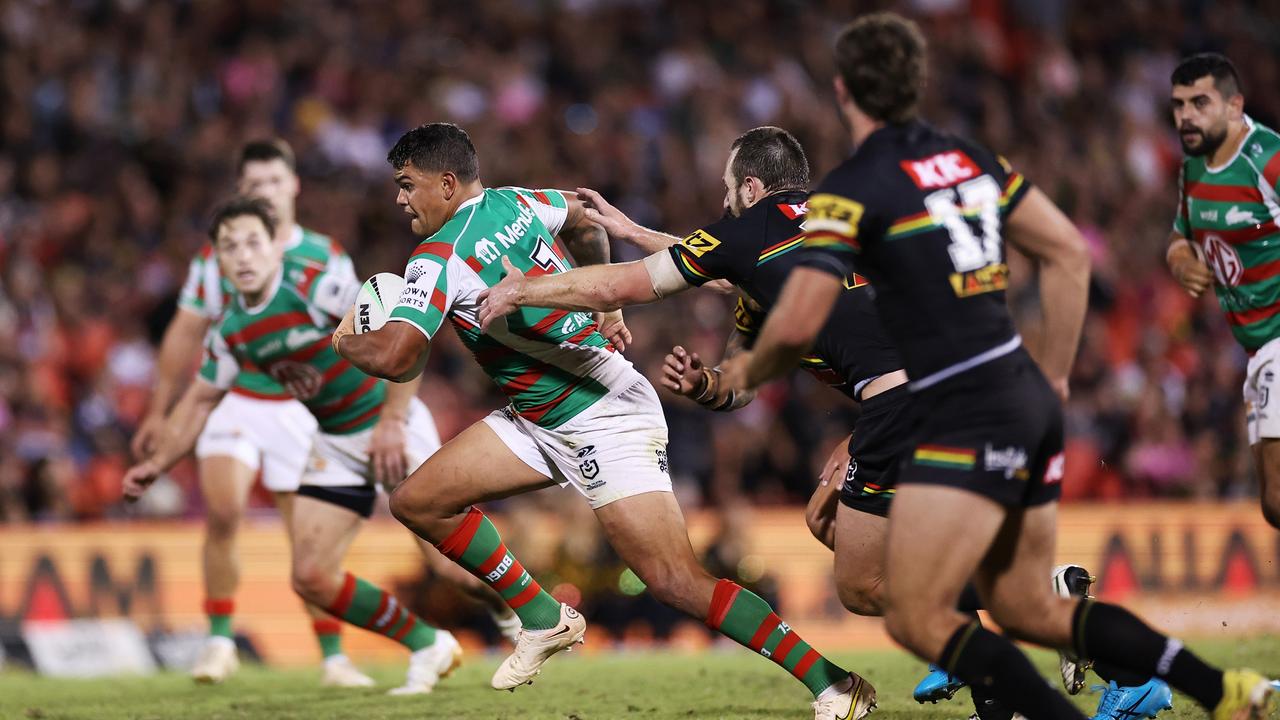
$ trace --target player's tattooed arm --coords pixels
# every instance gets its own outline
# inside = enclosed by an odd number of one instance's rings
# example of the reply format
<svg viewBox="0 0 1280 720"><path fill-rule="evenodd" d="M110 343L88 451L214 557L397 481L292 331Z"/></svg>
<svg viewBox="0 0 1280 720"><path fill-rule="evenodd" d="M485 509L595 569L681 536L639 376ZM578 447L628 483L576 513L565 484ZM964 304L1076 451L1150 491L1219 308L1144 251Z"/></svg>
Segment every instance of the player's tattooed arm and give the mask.
<svg viewBox="0 0 1280 720"><path fill-rule="evenodd" d="M165 427L151 455L128 470L123 480L124 498L131 502L138 499L159 475L174 465L182 457L194 448L196 441L208 418L226 392L200 377L189 387L177 404L165 419Z"/></svg>
<svg viewBox="0 0 1280 720"><path fill-rule="evenodd" d="M1068 379L1077 350L1087 308L1090 262L1084 240L1074 225L1050 199L1036 188L1032 188L1009 216L1006 226L1006 234L1008 241L1031 257L1039 266L1041 304L1043 315L1042 342L1033 354L1055 391L1065 400L1069 392Z"/></svg>

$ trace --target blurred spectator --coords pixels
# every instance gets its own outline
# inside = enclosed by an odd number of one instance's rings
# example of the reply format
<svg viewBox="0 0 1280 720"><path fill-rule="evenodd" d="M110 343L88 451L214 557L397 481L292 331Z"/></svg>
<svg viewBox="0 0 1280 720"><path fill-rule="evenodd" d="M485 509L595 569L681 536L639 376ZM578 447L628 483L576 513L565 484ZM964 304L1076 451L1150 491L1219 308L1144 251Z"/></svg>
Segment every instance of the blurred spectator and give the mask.
<svg viewBox="0 0 1280 720"><path fill-rule="evenodd" d="M720 176L728 142L751 125L786 126L801 139L819 176L848 153L847 137L831 107L829 42L854 10L894 6L920 20L934 48L926 116L998 149L1057 200L1087 234L1096 264L1091 307L1069 412L1071 461L1068 498L1243 495L1252 492L1239 400L1243 360L1211 298L1193 302L1169 280L1161 258L1174 206L1179 150L1166 118L1167 74L1180 54L1223 49L1240 64L1250 114L1271 126L1280 118L1276 56L1280 5L1264 2L914 0L902 3L744 0L727 13L721 4L648 0L482 1L461 13L447 3L358 3L314 1L10 0L0 7L0 291L0 521L91 518L113 515L126 442L145 400L156 343L212 203L231 189L231 158L243 140L277 133L295 145L304 181L299 218L347 245L363 275L399 269L415 241L398 211L383 154L403 130L425 121L451 119L468 128L479 149L486 183L598 188L641 222L680 233L716 217L723 197ZM671 399L673 472L687 501L798 502L808 493L817 463L850 423L851 406L804 377L772 386L748 410L726 417ZM637 343L627 355L650 375L673 343L717 359L730 318L724 299L696 292L672 307L630 313ZM435 345L424 392L446 437L501 402L452 337ZM1012 304L1029 339L1035 334L1038 309L1030 267L1016 263ZM172 499L150 505L154 513L200 507Z"/></svg>

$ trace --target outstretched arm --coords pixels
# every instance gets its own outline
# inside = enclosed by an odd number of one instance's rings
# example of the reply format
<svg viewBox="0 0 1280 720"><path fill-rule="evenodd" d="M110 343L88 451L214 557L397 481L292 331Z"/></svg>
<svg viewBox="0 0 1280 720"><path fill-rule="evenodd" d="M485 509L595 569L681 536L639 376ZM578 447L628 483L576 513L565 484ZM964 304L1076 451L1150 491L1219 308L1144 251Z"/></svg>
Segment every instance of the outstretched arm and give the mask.
<svg viewBox="0 0 1280 720"><path fill-rule="evenodd" d="M602 227L610 236L631 244L648 254L656 253L682 241L679 237L644 227L634 222L624 213L613 206L597 192L588 188L578 188L577 192L580 199L586 204L586 218Z"/></svg>
<svg viewBox="0 0 1280 720"><path fill-rule="evenodd" d="M184 455L192 449L209 416L226 392L202 378L198 378L189 387L165 420L165 430L160 436L150 457L127 470L123 483L125 499L131 501L137 500L160 474L171 467Z"/></svg>
<svg viewBox="0 0 1280 720"><path fill-rule="evenodd" d="M691 287L678 272L667 250L663 250L641 261L576 268L564 273L529 278L503 258L507 274L501 282L480 294L482 305L480 315L482 327L485 331L494 319L510 314L520 307L544 307L582 311L612 311L631 305L648 303Z"/></svg>

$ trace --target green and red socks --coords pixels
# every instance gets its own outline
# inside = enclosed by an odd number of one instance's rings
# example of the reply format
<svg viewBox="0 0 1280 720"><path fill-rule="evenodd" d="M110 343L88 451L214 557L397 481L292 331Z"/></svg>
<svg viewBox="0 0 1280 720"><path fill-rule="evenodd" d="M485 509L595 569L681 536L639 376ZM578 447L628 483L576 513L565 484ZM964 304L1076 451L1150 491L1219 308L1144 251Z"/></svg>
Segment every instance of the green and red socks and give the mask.
<svg viewBox="0 0 1280 720"><path fill-rule="evenodd" d="M210 637L223 637L229 639L234 639L231 621L234 611L234 600L230 598L220 599L205 599L204 610L209 619L210 627Z"/></svg>
<svg viewBox="0 0 1280 720"><path fill-rule="evenodd" d="M314 619L312 625L324 659L344 654L342 653L341 631L342 625L340 621L328 618Z"/></svg>
<svg viewBox="0 0 1280 720"><path fill-rule="evenodd" d="M333 603L324 610L347 622L385 636L402 644L413 652L434 644L437 631L410 612L393 596L374 585L349 573L345 573L343 585Z"/></svg>
<svg viewBox="0 0 1280 720"><path fill-rule="evenodd" d="M807 643L773 612L768 603L758 596L727 579L721 579L716 586L706 621L708 626L780 665L805 685L816 697L825 689L848 678L849 672L827 660Z"/></svg>
<svg viewBox="0 0 1280 720"><path fill-rule="evenodd" d="M523 627L528 630L542 630L554 627L560 620L560 603L540 586L507 549L494 525L479 509L472 506L459 527L436 546L442 554L460 565L494 589L520 618Z"/></svg>

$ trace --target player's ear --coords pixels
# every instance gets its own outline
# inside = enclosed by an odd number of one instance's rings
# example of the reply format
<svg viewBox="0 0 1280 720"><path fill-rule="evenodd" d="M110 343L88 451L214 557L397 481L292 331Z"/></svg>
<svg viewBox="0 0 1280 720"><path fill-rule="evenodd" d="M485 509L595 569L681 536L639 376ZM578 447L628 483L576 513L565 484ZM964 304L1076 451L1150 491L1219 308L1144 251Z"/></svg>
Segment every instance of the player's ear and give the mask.
<svg viewBox="0 0 1280 720"><path fill-rule="evenodd" d="M1234 120L1240 120L1243 116L1244 99L1242 94L1237 92L1227 100L1227 104L1230 117Z"/></svg>
<svg viewBox="0 0 1280 720"><path fill-rule="evenodd" d="M440 181L441 192L443 199L450 200L457 190L459 185L457 176L450 171L446 171L441 174Z"/></svg>
<svg viewBox="0 0 1280 720"><path fill-rule="evenodd" d="M837 100L840 105L844 105L849 102L850 98L849 94L842 77L838 75L833 78L833 86Z"/></svg>

